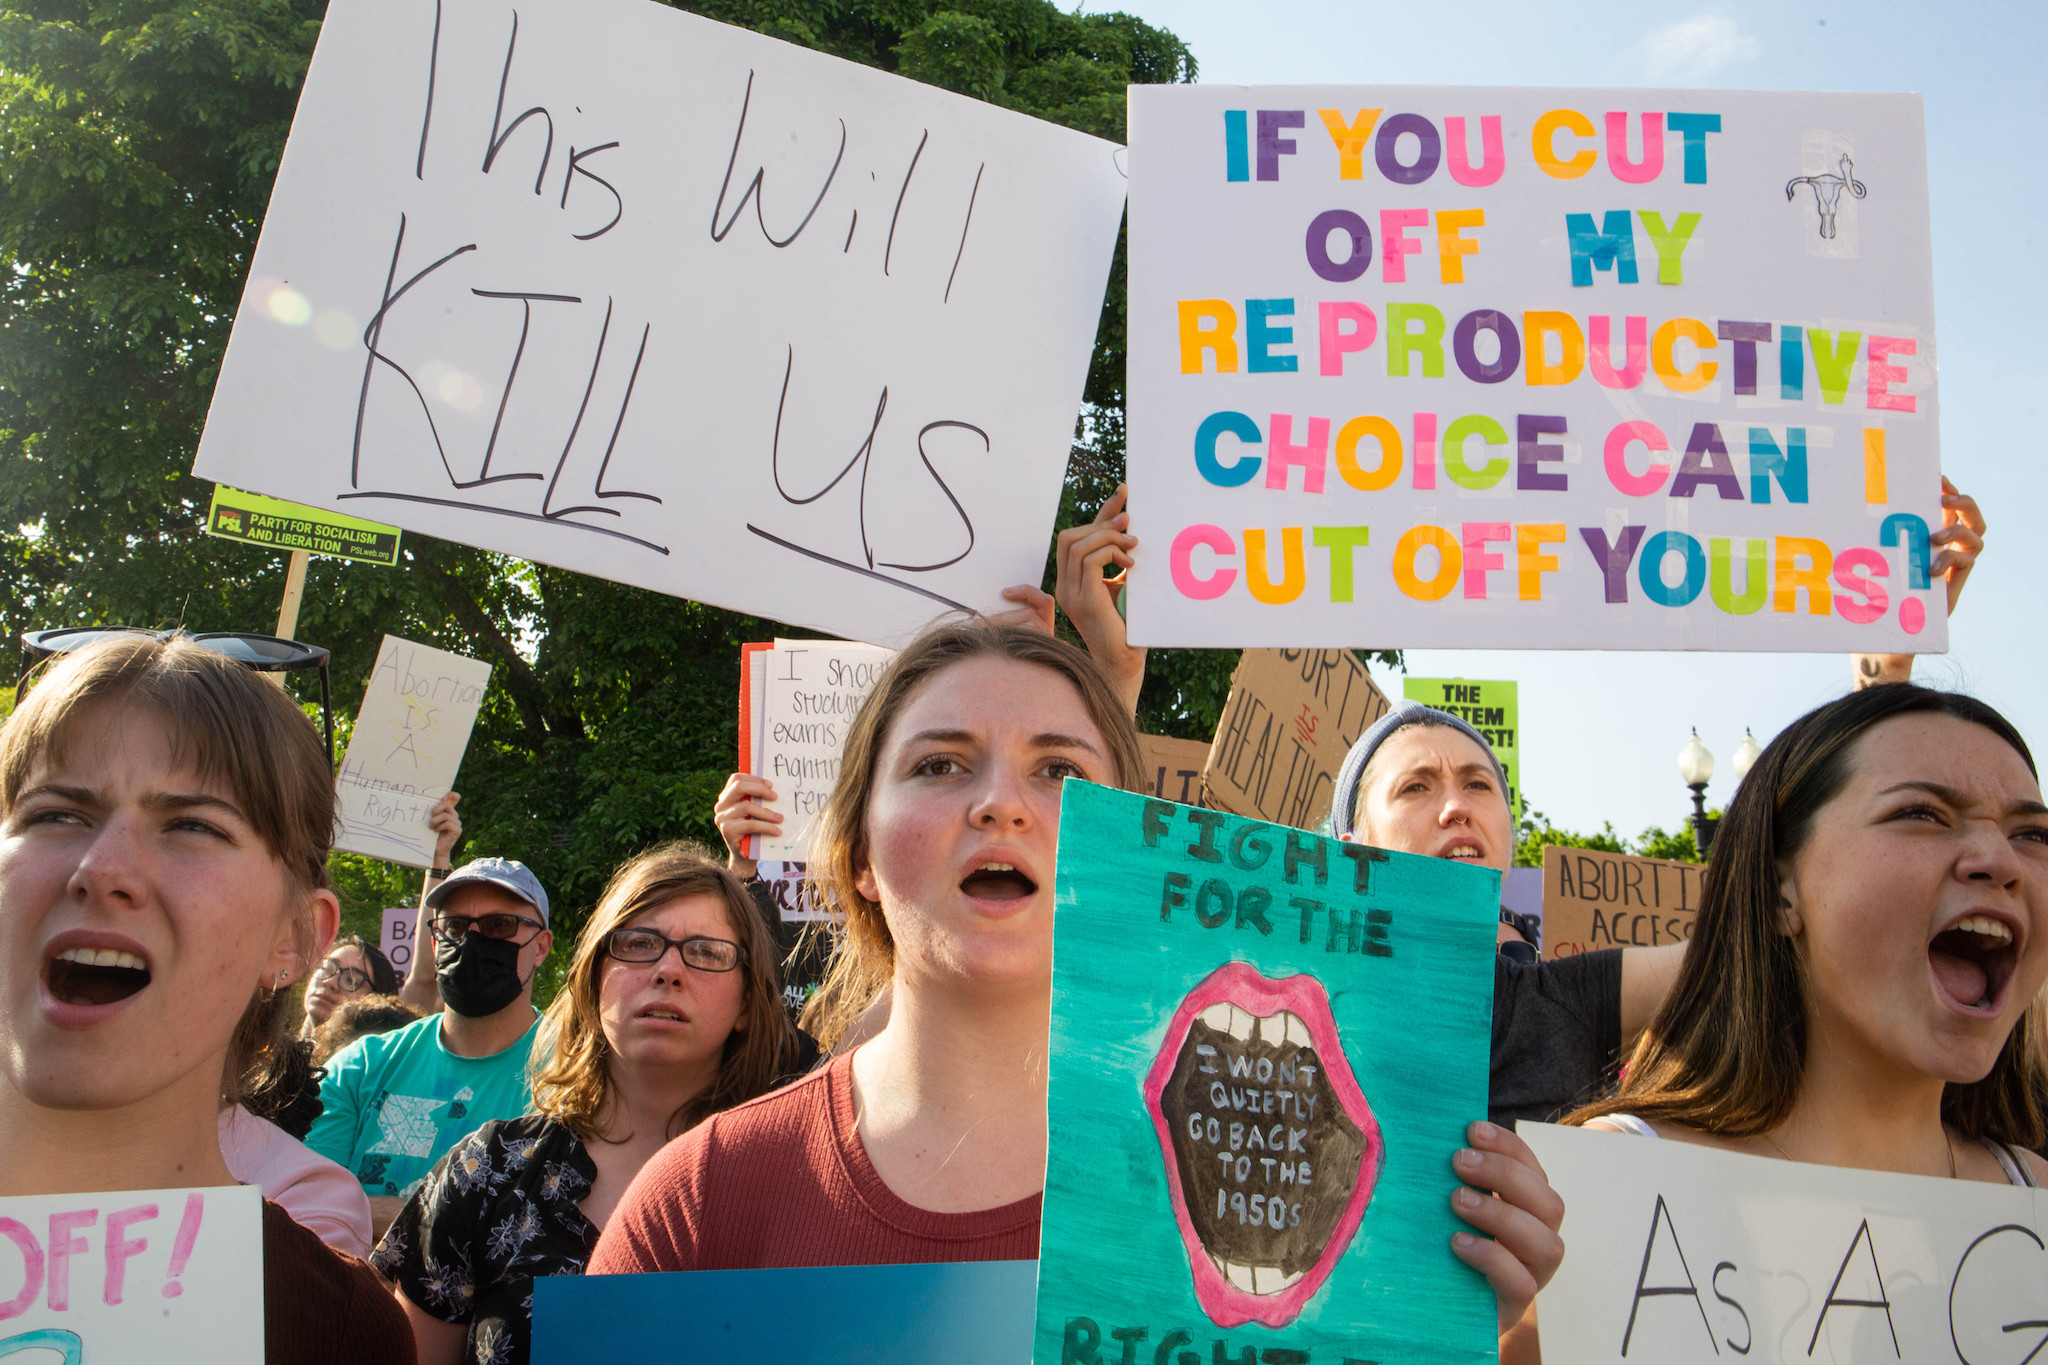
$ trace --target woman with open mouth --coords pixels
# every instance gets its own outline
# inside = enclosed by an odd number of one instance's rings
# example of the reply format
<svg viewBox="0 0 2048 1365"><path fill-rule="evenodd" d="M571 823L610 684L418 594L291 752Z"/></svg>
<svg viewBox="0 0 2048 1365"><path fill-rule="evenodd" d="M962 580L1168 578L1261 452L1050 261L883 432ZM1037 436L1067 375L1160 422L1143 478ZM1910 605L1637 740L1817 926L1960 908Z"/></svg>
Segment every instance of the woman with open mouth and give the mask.
<svg viewBox="0 0 2048 1365"><path fill-rule="evenodd" d="M782 1004L775 942L737 878L690 846L672 843L640 853L617 870L582 932L564 987L549 1006L536 1052L533 1115L487 1123L451 1148L405 1204L371 1259L391 1279L416 1335L421 1365L523 1365L530 1359L532 1283L541 1276L582 1273L613 1208L646 1161L667 1142L714 1113L758 1096L801 1064L798 1036Z"/></svg>
<svg viewBox="0 0 2048 1365"><path fill-rule="evenodd" d="M0 1196L233 1186L217 1131L221 1111L262 1086L289 1041L289 989L334 936L340 909L325 880L337 798L326 755L313 727L283 691L236 663L184 640L133 635L92 645L53 662L0 730ZM262 1218L265 1358L273 1365L350 1361L411 1362L415 1351L403 1316L366 1263L333 1251L268 1200Z"/></svg>
<svg viewBox="0 0 2048 1365"><path fill-rule="evenodd" d="M798 1083L708 1121L650 1160L599 1242L591 1273L1036 1258L1047 1151L1047 1049L1050 1024L1053 891L1062 785L1069 776L1136 790L1143 772L1127 700L1085 653L1041 632L1010 626L939 627L909 645L870 695L849 731L839 779L814 834L813 873L846 921L845 942L804 1021L829 1049L886 986L894 992L886 1023L871 1037ZM1483 1123L1458 1177L1502 1196L1453 1207L1500 1242L1477 1238L1515 1268L1479 1265L1498 1291L1549 1278L1561 1206L1533 1162L1515 1159L1513 1136ZM1521 1317L1520 1299L1503 1305L1503 1321Z"/></svg>
<svg viewBox="0 0 2048 1365"><path fill-rule="evenodd" d="M2033 759L2020 735L1992 708L1968 697L1897 683L1854 693L1798 719L1764 750L1720 824L1691 947L1671 994L1634 1052L1618 1095L1583 1109L1570 1121L1785 1160L1992 1183L2039 1185L2048 1165L2025 1149L2042 1145L2038 999L2048 971L2048 820Z"/></svg>

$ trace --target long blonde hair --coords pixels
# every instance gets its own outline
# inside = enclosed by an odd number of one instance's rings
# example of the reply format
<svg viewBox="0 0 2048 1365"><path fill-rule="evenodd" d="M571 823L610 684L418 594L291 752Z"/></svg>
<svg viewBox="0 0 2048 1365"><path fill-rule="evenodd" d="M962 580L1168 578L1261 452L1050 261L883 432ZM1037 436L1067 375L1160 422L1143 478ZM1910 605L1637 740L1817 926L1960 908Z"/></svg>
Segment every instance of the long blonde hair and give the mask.
<svg viewBox="0 0 2048 1365"><path fill-rule="evenodd" d="M636 917L682 897L710 895L722 902L728 927L742 950L741 970L746 974L745 1027L729 1034L713 1084L678 1108L669 1120L664 1138L673 1138L713 1114L765 1093L796 1064L797 1039L781 999L776 945L742 884L701 846L677 840L646 850L617 868L581 933L564 985L547 1010L534 1054L532 1090L536 1110L565 1124L586 1141L598 1140L616 1088L608 1065L612 1054L600 1020L600 989L606 937Z"/></svg>
<svg viewBox="0 0 2048 1365"><path fill-rule="evenodd" d="M867 812L882 747L894 720L926 680L956 664L988 656L1041 667L1061 675L1074 687L1107 746L1116 784L1136 790L1144 778L1137 731L1122 699L1092 659L1080 649L1041 632L1019 627L972 624L941 626L926 632L897 656L860 709L849 729L838 779L814 828L811 876L827 908L843 919L843 929L826 977L804 1006L801 1024L830 1051L893 975L896 948L879 904L860 894L857 877L868 851Z"/></svg>

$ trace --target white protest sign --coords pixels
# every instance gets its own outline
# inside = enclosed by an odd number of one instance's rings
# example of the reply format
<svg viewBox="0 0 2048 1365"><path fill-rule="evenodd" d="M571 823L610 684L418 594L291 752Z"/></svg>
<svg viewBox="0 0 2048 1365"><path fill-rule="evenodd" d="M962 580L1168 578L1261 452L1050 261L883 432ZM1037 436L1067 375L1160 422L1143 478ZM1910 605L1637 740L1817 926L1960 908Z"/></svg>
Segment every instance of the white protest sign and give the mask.
<svg viewBox="0 0 2048 1365"><path fill-rule="evenodd" d="M778 836L757 836L757 859L801 862L807 860L810 831L837 781L846 734L856 713L895 655L891 651L873 646L836 641L780 640L760 657L766 661L759 774L771 780L778 794L773 806L785 819Z"/></svg>
<svg viewBox="0 0 2048 1365"><path fill-rule="evenodd" d="M383 910L380 949L402 979L409 967L414 949L415 933L420 910L416 907L387 908Z"/></svg>
<svg viewBox="0 0 2048 1365"><path fill-rule="evenodd" d="M20 1365L264 1365L264 1284L261 1192L255 1187L232 1186L185 1190L132 1191L0 1198L0 1357L17 1357Z"/></svg>
<svg viewBox="0 0 2048 1365"><path fill-rule="evenodd" d="M1124 181L1112 143L646 0L339 0L328 6L195 465L208 478L667 593L858 638L898 641L953 607L1002 610L1001 589L1041 576L1121 215Z"/></svg>
<svg viewBox="0 0 2048 1365"><path fill-rule="evenodd" d="M491 673L489 664L388 635L383 639L337 780L341 827L336 848L421 868L431 866L437 838L426 822L433 806L452 787Z"/></svg>
<svg viewBox="0 0 2048 1365"><path fill-rule="evenodd" d="M1919 96L1516 88L1134 86L1130 92L1129 478L1147 526L1129 591L1130 638L1137 644L1942 652L1947 647L1944 585L1929 578L1929 533L1941 525L1936 357L1923 110Z"/></svg>
<svg viewBox="0 0 2048 1365"><path fill-rule="evenodd" d="M1631 1361L1678 1365L1742 1359L1756 1364L1893 1360L2011 1365L2039 1358L2048 1336L2048 1200L2040 1190L1824 1167L1718 1151L1672 1140L1526 1123L1517 1126L1567 1206L1562 1234L1570 1250L1537 1304L1544 1356L1578 1365Z"/></svg>

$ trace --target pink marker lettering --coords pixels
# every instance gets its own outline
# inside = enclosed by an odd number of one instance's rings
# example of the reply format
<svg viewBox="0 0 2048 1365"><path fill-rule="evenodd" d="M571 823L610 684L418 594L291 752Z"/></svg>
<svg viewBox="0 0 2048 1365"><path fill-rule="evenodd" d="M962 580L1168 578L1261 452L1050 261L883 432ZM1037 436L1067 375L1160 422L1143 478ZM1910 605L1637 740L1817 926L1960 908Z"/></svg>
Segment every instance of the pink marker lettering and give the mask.
<svg viewBox="0 0 2048 1365"><path fill-rule="evenodd" d="M198 1192L188 1194L185 1209L174 1242L167 1273L168 1281L161 1290L164 1298L178 1297L182 1292L182 1286L178 1281L186 1266L196 1242L203 1216L204 1196Z"/></svg>
<svg viewBox="0 0 2048 1365"><path fill-rule="evenodd" d="M12 1241L21 1254L24 1267L24 1284L14 1298L0 1303L0 1322L19 1316L32 1306L42 1287L44 1276L44 1256L41 1246L28 1228L15 1219L0 1216L0 1236Z"/></svg>
<svg viewBox="0 0 2048 1365"><path fill-rule="evenodd" d="M106 1305L115 1306L122 1302L127 1261L148 1248L147 1238L127 1239L127 1228L134 1223L153 1220L159 1216L158 1205L147 1204L110 1213L107 1220L105 1253L106 1267L103 1298Z"/></svg>
<svg viewBox="0 0 2048 1365"><path fill-rule="evenodd" d="M48 1237L47 1305L51 1311L67 1311L69 1306L70 1263L72 1255L88 1251L88 1241L83 1237L74 1235L74 1230L95 1225L99 1216L97 1208L86 1210L71 1210L50 1215Z"/></svg>

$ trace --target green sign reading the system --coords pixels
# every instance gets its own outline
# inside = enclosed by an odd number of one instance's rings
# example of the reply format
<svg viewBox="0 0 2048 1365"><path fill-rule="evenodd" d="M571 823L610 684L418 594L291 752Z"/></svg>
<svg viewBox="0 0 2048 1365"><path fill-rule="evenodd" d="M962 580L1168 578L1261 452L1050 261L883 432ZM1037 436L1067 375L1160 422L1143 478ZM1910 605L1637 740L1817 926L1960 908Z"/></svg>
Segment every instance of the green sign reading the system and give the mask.
<svg viewBox="0 0 2048 1365"><path fill-rule="evenodd" d="M1509 787L1510 810L1518 822L1522 813L1522 789L1519 777L1518 683L1511 681L1475 681L1457 678L1428 679L1409 677L1404 680L1404 697L1457 716L1476 728L1488 741L1502 765Z"/></svg>
<svg viewBox="0 0 2048 1365"><path fill-rule="evenodd" d="M400 528L217 485L204 529L211 535L255 545L342 558L388 566L397 565L401 533Z"/></svg>

